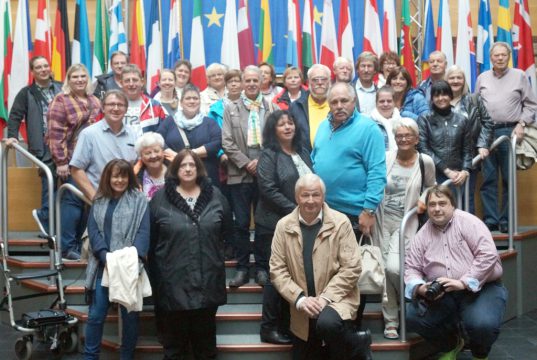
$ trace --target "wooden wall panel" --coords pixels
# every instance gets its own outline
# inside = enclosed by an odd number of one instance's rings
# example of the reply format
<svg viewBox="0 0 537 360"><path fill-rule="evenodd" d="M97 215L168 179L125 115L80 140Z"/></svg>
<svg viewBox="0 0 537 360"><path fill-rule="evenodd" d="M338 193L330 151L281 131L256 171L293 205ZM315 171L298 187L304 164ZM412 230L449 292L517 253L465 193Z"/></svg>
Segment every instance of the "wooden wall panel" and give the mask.
<svg viewBox="0 0 537 360"><path fill-rule="evenodd" d="M20 168L10 167L8 173L8 227L9 231L38 231L38 228L31 214L32 210L40 207L41 189L41 182L39 177L37 168Z"/></svg>

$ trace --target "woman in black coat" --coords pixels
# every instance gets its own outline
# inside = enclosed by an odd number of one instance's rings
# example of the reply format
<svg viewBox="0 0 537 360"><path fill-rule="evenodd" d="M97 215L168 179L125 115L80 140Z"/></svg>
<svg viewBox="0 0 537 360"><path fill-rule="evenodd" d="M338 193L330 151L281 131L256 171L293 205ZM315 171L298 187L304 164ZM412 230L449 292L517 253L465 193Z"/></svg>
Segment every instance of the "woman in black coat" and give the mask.
<svg viewBox="0 0 537 360"><path fill-rule="evenodd" d="M265 125L263 133L263 148L257 167L257 180L259 188L259 198L255 215L256 232L261 240L263 257L257 260L261 268L266 272L266 280L264 284L262 321L260 334L262 341L279 344L291 342L286 333L288 325L288 313L286 320L282 321L282 307L288 306L273 287L268 278L269 267L268 262L270 258L272 239L277 222L283 217L292 212L296 208L295 193L295 184L299 177L305 174L311 173L312 164L309 152L303 145L300 129L287 111L277 110L270 115Z"/></svg>
<svg viewBox="0 0 537 360"><path fill-rule="evenodd" d="M180 150L170 166L164 187L155 195L150 203L151 217L151 241L148 258L150 279L153 291L158 338L164 349L165 358L175 359L181 358L192 348L194 359L216 359L216 316L217 307L226 303L225 267L224 258L224 238L231 230L232 218L228 203L218 189L211 185L201 159L191 150Z"/></svg>

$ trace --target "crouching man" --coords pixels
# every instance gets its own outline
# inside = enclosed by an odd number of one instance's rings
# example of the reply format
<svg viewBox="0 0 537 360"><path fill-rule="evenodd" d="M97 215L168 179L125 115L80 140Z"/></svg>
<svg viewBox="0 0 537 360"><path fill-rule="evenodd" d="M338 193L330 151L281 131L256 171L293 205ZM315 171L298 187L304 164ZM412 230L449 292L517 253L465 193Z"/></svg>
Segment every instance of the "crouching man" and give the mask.
<svg viewBox="0 0 537 360"><path fill-rule="evenodd" d="M272 254L270 260L270 277L275 288L291 305L291 319L290 328L293 335L293 360L319 360L323 359L338 360L371 359L370 345L371 336L369 331L359 332L354 330L353 321L356 316L359 303L359 291L357 284L361 271L361 257L355 236L349 220L346 216L330 208L324 203L325 195L325 185L317 175L309 174L298 179L295 190L298 207L291 213L278 222L272 244Z"/></svg>
<svg viewBox="0 0 537 360"><path fill-rule="evenodd" d="M406 317L408 330L419 334L443 352L439 360L454 360L463 347L466 337L474 359L487 359L492 346L498 336L507 301L507 291L500 281L502 273L502 265L490 232L485 224L475 216L455 208L455 201L452 193L447 186L437 185L429 191L426 202L429 220L417 234L406 257L405 270L406 297L413 300L407 307Z"/></svg>

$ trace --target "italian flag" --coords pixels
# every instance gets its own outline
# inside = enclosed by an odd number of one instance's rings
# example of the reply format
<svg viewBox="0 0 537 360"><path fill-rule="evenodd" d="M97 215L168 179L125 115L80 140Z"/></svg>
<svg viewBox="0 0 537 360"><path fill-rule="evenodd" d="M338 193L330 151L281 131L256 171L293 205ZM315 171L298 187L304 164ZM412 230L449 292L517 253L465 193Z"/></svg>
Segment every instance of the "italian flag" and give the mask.
<svg viewBox="0 0 537 360"><path fill-rule="evenodd" d="M201 90L205 89L207 86L207 82L205 68L204 40L202 22L201 23L202 5L201 0L194 0L193 11L193 16L191 32L191 38L190 59L192 66L191 82Z"/></svg>
<svg viewBox="0 0 537 360"><path fill-rule="evenodd" d="M0 53L2 56L2 61L0 61L0 86L0 139L3 138L3 130L6 126L8 117L7 101L8 95L8 84L7 80L11 72L12 43L11 30L11 17L10 0L0 0L0 15L2 18L2 25L0 27Z"/></svg>
<svg viewBox="0 0 537 360"><path fill-rule="evenodd" d="M302 62L305 70L311 67L316 61L314 42L314 38L312 35L313 20L312 13L312 5L311 0L305 0L304 5L303 19L302 26Z"/></svg>
<svg viewBox="0 0 537 360"><path fill-rule="evenodd" d="M402 17L401 40L400 55L401 59L401 63L408 71L412 78L413 84L416 84L416 76L414 62L412 45L411 41L410 26L410 7L409 0L403 0L402 7Z"/></svg>

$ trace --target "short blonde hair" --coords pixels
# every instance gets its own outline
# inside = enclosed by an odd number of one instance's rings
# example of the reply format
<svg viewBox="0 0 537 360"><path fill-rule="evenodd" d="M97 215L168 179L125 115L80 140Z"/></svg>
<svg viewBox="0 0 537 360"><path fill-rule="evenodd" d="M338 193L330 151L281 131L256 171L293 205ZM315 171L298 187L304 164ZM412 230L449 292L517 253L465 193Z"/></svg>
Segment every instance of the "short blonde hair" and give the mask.
<svg viewBox="0 0 537 360"><path fill-rule="evenodd" d="M90 95L93 94L93 88L88 70L87 69L84 65L79 63L80 64L74 64L70 66L66 73L64 82L62 87L62 91L67 95L71 94L72 90L69 84L69 81L72 74L77 71L81 71L85 73L87 78L87 82L85 90L86 95Z"/></svg>

